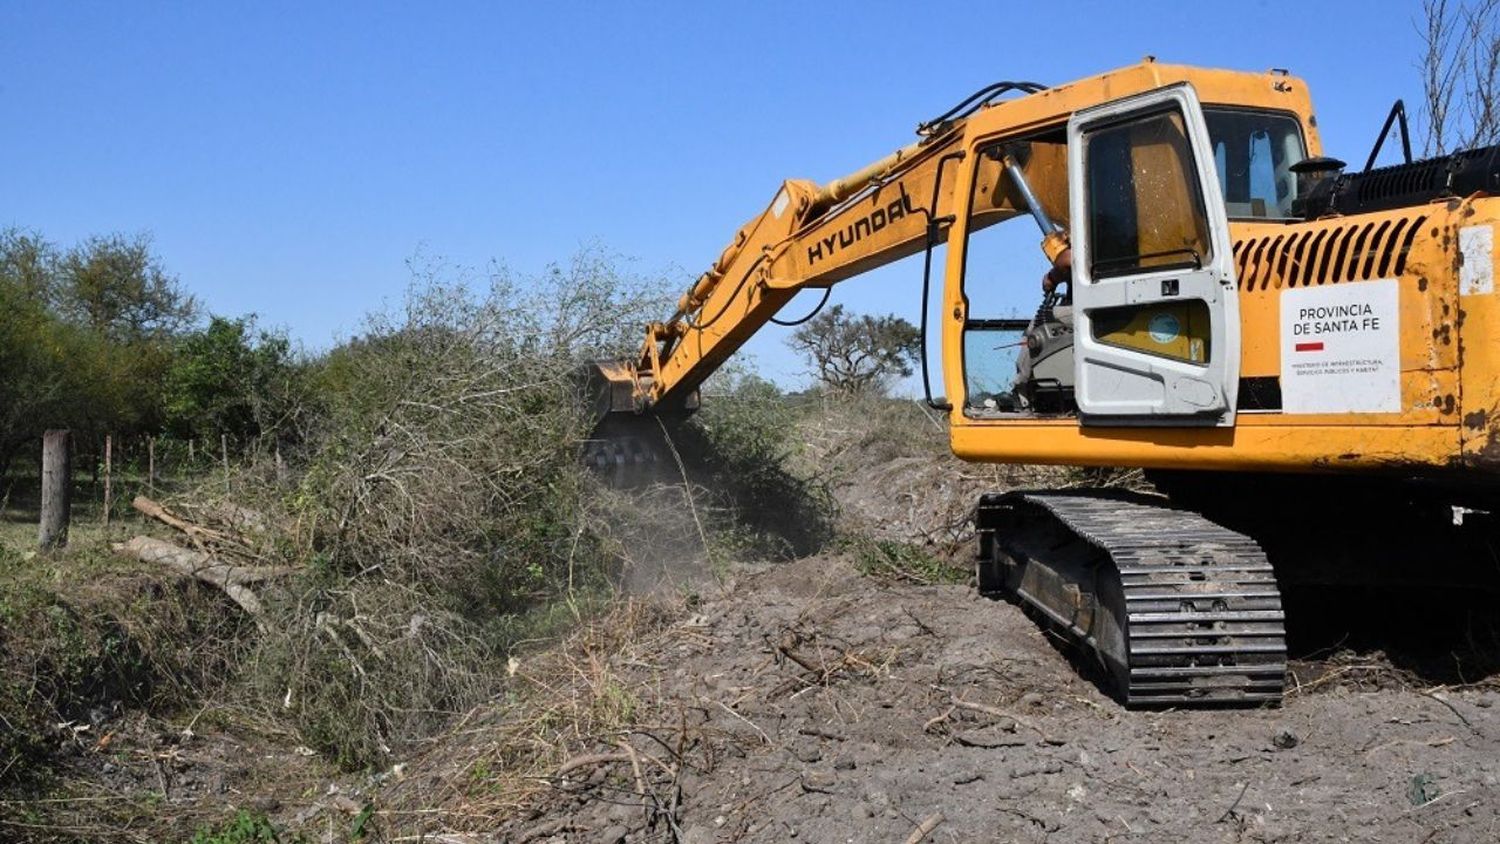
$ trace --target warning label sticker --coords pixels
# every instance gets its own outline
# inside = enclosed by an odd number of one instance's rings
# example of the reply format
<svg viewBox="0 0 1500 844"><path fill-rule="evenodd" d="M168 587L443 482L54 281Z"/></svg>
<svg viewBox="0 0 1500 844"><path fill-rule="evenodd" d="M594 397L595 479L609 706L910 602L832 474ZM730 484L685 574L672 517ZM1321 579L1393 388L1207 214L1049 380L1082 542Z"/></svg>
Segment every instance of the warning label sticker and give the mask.
<svg viewBox="0 0 1500 844"><path fill-rule="evenodd" d="M1284 413L1309 413L1401 412L1399 341L1399 291L1396 279L1283 290L1280 300L1281 350L1281 384Z"/></svg>

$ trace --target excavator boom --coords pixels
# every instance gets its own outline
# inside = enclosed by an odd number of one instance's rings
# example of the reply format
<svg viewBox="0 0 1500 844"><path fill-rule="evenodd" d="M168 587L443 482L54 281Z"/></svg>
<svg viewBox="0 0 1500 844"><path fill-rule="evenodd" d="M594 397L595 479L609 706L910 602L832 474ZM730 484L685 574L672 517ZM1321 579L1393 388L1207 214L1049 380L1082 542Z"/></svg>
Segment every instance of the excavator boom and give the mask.
<svg viewBox="0 0 1500 844"><path fill-rule="evenodd" d="M778 313L798 292L810 288L824 288L921 251L954 218L954 168L964 155L959 150L965 121L956 111L921 126L923 138L850 174L821 186L801 179L785 181L762 213L741 227L715 263L684 293L670 318L647 326L644 342L632 368L610 367L603 377L615 385L613 411L680 411L706 378ZM990 105L1003 94L1040 92L1036 83L1000 83L981 91L985 98L960 105L972 111ZM996 204L997 220L1031 209L1024 203L1029 198L1019 193Z"/></svg>
<svg viewBox="0 0 1500 844"><path fill-rule="evenodd" d="M844 179L820 187L804 180L786 180L763 212L740 228L720 257L682 297L670 319L649 326L632 374L635 407L675 409L721 364L776 315L801 289L827 286L920 249L925 241L932 209L951 204L951 191L934 196L943 151L952 145L951 138L912 145Z"/></svg>

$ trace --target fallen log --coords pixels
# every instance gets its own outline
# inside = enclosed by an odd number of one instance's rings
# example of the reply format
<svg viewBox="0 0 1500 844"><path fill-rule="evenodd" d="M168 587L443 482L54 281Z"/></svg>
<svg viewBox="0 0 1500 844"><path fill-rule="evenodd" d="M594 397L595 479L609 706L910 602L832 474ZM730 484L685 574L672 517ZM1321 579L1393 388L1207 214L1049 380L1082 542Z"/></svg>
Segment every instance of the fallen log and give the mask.
<svg viewBox="0 0 1500 844"><path fill-rule="evenodd" d="M206 554L214 553L210 546L215 546L222 551L228 551L251 558L261 558L251 543L242 537L194 523L170 511L163 505L143 495L137 495L132 502L132 507L145 516L167 525L185 534L197 549Z"/></svg>
<svg viewBox="0 0 1500 844"><path fill-rule="evenodd" d="M112 551L146 562L165 566L177 572L216 586L250 615L259 616L263 610L260 601L249 585L292 573L294 569L287 567L259 566L247 566L224 562L200 551L189 550L158 539L144 536L137 536L124 543L117 543L112 546Z"/></svg>
<svg viewBox="0 0 1500 844"><path fill-rule="evenodd" d="M132 501L132 507L147 517L161 522L185 534L200 551L207 552L205 541L222 540L224 537L180 518L173 514L159 503L143 495L137 495Z"/></svg>

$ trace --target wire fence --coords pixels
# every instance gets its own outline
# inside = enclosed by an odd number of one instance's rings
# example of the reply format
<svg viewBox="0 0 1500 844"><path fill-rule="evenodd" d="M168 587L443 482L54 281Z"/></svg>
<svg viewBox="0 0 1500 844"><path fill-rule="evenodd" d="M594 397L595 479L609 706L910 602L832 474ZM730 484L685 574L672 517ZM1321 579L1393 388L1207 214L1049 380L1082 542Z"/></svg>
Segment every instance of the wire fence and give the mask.
<svg viewBox="0 0 1500 844"><path fill-rule="evenodd" d="M286 470L279 448L255 440L248 444L235 443L226 434L215 438L184 438L150 435L113 435L85 436L74 435L72 447L72 506L74 519L97 519L106 523L129 513L131 502L138 494L153 497L168 495L218 475L223 479L225 493L229 493L237 472L247 466L273 468L279 474ZM0 476L0 520L15 522L35 519L40 502L42 441L40 437L21 451Z"/></svg>

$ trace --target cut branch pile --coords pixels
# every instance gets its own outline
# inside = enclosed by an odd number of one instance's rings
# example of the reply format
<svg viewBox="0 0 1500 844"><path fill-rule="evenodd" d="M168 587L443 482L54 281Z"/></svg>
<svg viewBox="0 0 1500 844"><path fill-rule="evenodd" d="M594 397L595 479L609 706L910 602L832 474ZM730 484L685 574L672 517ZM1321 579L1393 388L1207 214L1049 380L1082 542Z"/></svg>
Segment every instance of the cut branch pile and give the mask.
<svg viewBox="0 0 1500 844"><path fill-rule="evenodd" d="M136 496L132 506L142 514L177 530L193 545L191 549L151 537L142 535L112 546L114 552L148 563L160 565L180 574L194 578L219 588L244 611L258 620L262 613L262 605L251 585L293 573L295 568L268 564L249 539L226 528L213 528L189 520L145 496Z"/></svg>

